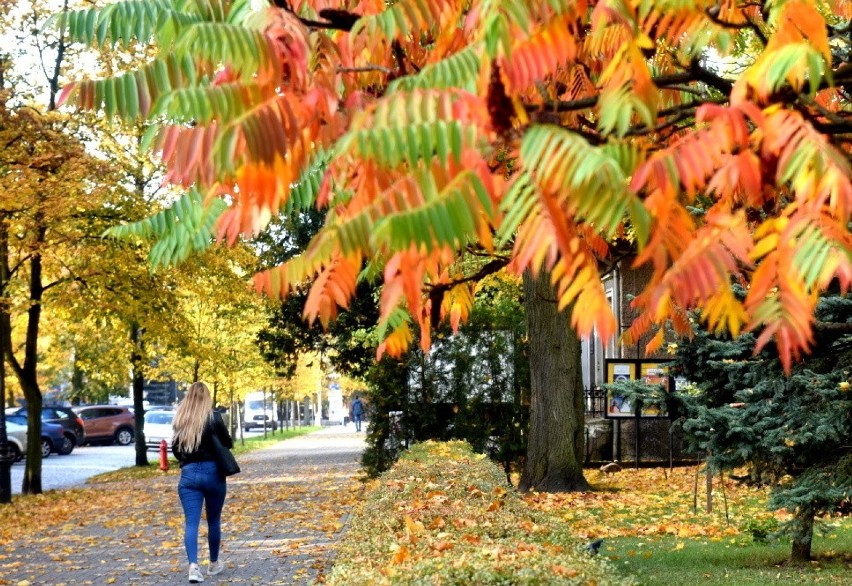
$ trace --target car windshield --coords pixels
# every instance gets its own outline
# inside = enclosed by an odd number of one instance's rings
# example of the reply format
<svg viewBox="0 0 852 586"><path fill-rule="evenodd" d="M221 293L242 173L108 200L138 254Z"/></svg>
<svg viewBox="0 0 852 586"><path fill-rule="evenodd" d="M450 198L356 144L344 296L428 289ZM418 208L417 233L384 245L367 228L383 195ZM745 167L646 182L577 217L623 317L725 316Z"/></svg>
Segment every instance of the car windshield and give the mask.
<svg viewBox="0 0 852 586"><path fill-rule="evenodd" d="M166 412L150 412L145 415L145 422L153 424L171 424L174 417L174 413Z"/></svg>
<svg viewBox="0 0 852 586"><path fill-rule="evenodd" d="M264 408L264 402L261 400L256 400L254 401L249 401L248 404L248 408L254 410L263 410Z"/></svg>

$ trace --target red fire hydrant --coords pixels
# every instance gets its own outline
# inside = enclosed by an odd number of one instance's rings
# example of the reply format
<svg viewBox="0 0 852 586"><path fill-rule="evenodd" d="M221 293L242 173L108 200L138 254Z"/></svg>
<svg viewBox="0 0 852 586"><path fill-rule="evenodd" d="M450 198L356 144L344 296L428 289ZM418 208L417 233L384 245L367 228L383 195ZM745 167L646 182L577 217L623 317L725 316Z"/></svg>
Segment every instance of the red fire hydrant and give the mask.
<svg viewBox="0 0 852 586"><path fill-rule="evenodd" d="M159 448L160 456L160 466L159 466L162 471L166 471L169 469L168 456L168 448L166 440L162 438L160 445L160 450Z"/></svg>

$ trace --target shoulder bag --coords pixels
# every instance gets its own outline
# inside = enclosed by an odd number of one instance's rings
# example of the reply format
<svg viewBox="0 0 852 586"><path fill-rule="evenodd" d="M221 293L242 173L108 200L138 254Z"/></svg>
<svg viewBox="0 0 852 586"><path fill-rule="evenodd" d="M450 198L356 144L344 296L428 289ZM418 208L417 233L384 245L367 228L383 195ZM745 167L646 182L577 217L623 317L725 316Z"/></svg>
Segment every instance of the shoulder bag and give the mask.
<svg viewBox="0 0 852 586"><path fill-rule="evenodd" d="M215 429L211 429L211 443L213 447L214 456L219 472L224 476L230 476L239 473L241 470L233 454L228 448L224 446L216 433Z"/></svg>

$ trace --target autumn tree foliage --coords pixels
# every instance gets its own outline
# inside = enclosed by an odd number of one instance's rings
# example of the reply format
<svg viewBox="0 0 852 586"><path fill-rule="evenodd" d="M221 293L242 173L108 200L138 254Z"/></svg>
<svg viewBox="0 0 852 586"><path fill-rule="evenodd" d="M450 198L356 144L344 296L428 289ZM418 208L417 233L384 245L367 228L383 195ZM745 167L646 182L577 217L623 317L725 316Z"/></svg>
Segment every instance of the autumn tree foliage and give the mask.
<svg viewBox="0 0 852 586"><path fill-rule="evenodd" d="M548 276L557 308L571 308L570 325L583 337L595 332L606 340L620 333L628 343L649 335L649 351L661 345L666 325L685 336L692 330L686 312L698 307L708 329L733 333L760 330L757 351L773 340L786 372L813 344L813 313L818 293L834 281L846 292L852 280L849 83L850 1L615 0L363 0L345 4L331 0L252 2L245 0L141 0L59 16L57 21L77 42L116 45L155 44L156 57L137 70L109 79L76 81L66 86L61 100L129 120L143 118L160 123L150 143L168 166L168 180L198 194L168 221L145 227L151 234L180 240L177 258L206 244L199 222L176 219L215 216L217 238L230 242L262 232L273 216L289 206L314 205L328 209L324 227L300 255L255 276L258 290L281 296L310 281L304 316L326 324L348 305L360 278L378 275L382 283L379 354L398 355L413 342L412 323L425 349L440 319L457 327L469 316L473 285L459 257L506 252L510 270ZM652 277L633 303L641 317L621 333L601 285L599 263L617 238L636 247L636 266L651 266ZM293 191L304 175L319 176L315 189ZM743 301L730 294L731 280L748 288Z"/></svg>

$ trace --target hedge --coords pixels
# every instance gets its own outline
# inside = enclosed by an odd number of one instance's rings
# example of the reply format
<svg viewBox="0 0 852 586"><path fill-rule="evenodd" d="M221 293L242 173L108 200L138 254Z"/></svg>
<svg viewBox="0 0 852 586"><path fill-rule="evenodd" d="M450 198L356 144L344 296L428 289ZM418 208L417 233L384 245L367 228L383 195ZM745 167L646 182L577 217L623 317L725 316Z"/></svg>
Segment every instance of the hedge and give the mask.
<svg viewBox="0 0 852 586"><path fill-rule="evenodd" d="M387 472L379 479L350 517L347 533L336 553L336 561L326 582L331 586L377 584L442 586L447 585L632 585L636 583L632 577L621 576L606 560L586 554L584 544L571 535L571 528L531 510L506 482L504 472L483 455L475 454L466 442L428 442L415 445Z"/></svg>

